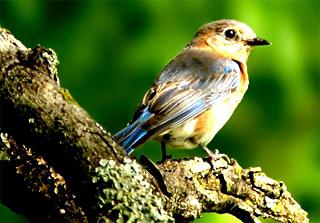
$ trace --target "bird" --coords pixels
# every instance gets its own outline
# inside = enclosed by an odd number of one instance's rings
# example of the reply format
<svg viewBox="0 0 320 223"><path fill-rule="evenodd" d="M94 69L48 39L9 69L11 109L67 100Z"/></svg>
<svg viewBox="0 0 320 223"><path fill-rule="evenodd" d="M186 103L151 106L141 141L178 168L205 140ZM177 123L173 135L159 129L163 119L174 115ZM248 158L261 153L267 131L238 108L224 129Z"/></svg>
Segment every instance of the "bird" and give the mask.
<svg viewBox="0 0 320 223"><path fill-rule="evenodd" d="M217 133L227 122L242 99L249 85L249 80L247 70L247 61L252 47L271 44L265 39L258 37L250 27L242 22L230 19L222 19L203 25L196 33L193 38L176 57L169 62L160 72L151 87L146 93L135 111L132 119L126 127L114 135L114 140L129 154L137 147L151 139L160 141L162 151L162 160L167 159L166 147L190 149L198 147L202 149L211 157L216 156L207 146Z"/></svg>

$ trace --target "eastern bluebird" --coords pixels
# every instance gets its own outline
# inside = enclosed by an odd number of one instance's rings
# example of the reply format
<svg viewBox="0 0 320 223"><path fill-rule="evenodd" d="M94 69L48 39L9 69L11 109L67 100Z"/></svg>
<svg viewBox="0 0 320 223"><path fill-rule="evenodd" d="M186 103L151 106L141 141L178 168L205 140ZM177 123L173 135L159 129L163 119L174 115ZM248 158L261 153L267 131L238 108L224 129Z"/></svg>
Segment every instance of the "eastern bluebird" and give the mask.
<svg viewBox="0 0 320 223"><path fill-rule="evenodd" d="M269 42L257 36L250 27L243 23L233 20L220 20L205 25L197 32L191 42L162 70L150 89L148 90L133 116L132 120L127 127L117 133L114 138L129 154L139 145L150 139L155 139L161 142L163 160L166 156L166 143L174 148L194 148L199 146L210 156L214 155L206 146L229 119L246 92L249 83L246 63L252 46L269 45Z"/></svg>

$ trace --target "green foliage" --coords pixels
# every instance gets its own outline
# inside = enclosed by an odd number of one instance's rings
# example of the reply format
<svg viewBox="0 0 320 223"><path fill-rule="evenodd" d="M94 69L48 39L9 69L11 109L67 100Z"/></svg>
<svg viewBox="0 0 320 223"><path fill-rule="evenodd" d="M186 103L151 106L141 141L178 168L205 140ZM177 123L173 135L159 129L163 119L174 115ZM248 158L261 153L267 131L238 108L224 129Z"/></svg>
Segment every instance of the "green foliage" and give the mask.
<svg viewBox="0 0 320 223"><path fill-rule="evenodd" d="M215 138L209 147L215 148L237 159L242 166L260 166L270 177L283 180L302 207L310 213L311 222L319 218L320 184L319 162L320 153L319 68L319 42L320 36L319 19L320 1L165 1L28 1L0 1L0 25L8 29L28 47L34 47L38 44L54 49L57 53L60 64L58 68L61 85L69 90L75 99L96 119L111 132L115 133L126 125L139 101L163 66L181 50L202 24L222 18L233 18L245 22L255 30L258 35L271 41L273 46L254 49L248 63L250 82L249 90L231 119ZM160 146L154 142L148 142L134 153L138 156L144 154L156 160L160 159ZM192 150L168 151L175 157L202 155L201 150ZM235 222L216 215L208 215L196 222ZM1 213L0 222L4 220Z"/></svg>

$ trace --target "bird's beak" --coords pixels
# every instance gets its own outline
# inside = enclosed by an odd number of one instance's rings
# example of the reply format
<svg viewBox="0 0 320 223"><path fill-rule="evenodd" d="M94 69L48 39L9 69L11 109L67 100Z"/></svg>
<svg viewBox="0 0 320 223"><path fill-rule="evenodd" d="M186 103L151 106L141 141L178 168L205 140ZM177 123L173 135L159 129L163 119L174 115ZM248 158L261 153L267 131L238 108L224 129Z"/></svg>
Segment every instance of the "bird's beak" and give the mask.
<svg viewBox="0 0 320 223"><path fill-rule="evenodd" d="M270 45L272 44L268 41L264 39L257 37L255 37L255 38L247 40L246 39L246 43L250 46L255 46L266 45Z"/></svg>

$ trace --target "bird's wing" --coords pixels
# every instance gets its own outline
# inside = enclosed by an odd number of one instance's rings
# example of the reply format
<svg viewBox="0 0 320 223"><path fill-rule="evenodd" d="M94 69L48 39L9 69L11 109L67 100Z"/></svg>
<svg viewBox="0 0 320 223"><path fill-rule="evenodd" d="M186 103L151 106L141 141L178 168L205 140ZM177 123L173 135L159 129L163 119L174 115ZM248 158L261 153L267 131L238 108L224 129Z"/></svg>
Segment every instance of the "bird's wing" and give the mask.
<svg viewBox="0 0 320 223"><path fill-rule="evenodd" d="M241 70L237 62L230 59L214 59L201 65L201 60L197 61L199 66L179 66L179 64L172 64L163 71L153 87L147 92L139 109L136 113L135 117L139 117L146 110L154 115L141 126L148 131L148 138L160 134L168 129L177 127L191 119L196 117L222 99L227 94L234 91L240 85L241 77Z"/></svg>

